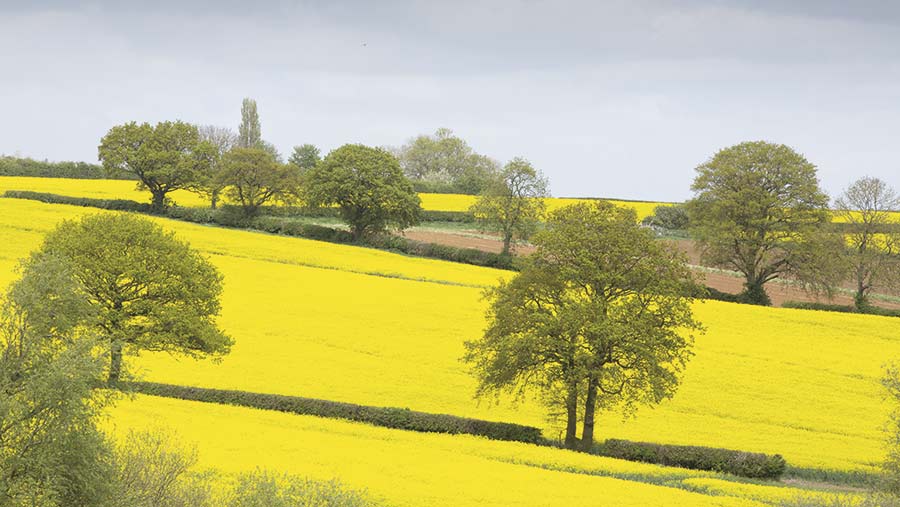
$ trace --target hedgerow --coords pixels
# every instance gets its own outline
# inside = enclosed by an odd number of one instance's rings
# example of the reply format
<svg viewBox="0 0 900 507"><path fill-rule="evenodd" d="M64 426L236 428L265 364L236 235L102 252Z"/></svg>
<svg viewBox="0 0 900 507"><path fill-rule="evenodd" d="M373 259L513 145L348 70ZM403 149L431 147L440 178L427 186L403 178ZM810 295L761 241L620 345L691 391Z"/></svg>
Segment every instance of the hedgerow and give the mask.
<svg viewBox="0 0 900 507"><path fill-rule="evenodd" d="M613 439L609 439L597 446L595 453L609 457L698 470L704 470L760 479L778 479L786 470L786 462L782 456L698 446L669 445Z"/></svg>
<svg viewBox="0 0 900 507"><path fill-rule="evenodd" d="M149 382L129 382L119 384L123 390L144 394L194 401L209 402L323 417L343 419L396 429L424 432L477 435L496 440L538 443L541 439L541 432L539 428L509 423L488 421L454 416L413 411L406 408L378 407L292 396L183 386Z"/></svg>

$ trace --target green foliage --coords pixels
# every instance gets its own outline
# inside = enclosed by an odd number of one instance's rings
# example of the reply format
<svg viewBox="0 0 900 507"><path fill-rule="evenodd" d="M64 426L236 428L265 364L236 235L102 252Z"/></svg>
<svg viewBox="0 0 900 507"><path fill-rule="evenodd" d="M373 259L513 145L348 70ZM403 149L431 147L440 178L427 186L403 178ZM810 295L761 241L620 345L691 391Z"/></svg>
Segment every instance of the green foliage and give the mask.
<svg viewBox="0 0 900 507"><path fill-rule="evenodd" d="M498 164L488 157L475 153L464 140L453 135L450 129L442 128L437 130L433 136L421 135L411 140L396 152L403 171L414 184L417 191L424 192L478 194L485 190L498 171Z"/></svg>
<svg viewBox="0 0 900 507"><path fill-rule="evenodd" d="M227 507L372 507L379 504L363 493L348 489L336 480L323 482L282 474L273 474L262 470L240 475L231 497L227 503Z"/></svg>
<svg viewBox="0 0 900 507"><path fill-rule="evenodd" d="M322 162L306 174L306 199L311 206L339 206L341 217L349 226L355 239L359 239L383 232L390 228L401 230L419 222L420 200L409 181L403 174L396 158L385 150L358 145L345 145L329 153Z"/></svg>
<svg viewBox="0 0 900 507"><path fill-rule="evenodd" d="M22 278L12 285L0 309L0 506L40 506L99 505L111 496L107 478L110 474L108 449L95 423L110 400L110 394L92 389L102 373L102 363L94 352L95 339L78 322L93 316L80 294L80 288L59 258L46 257L31 261Z"/></svg>
<svg viewBox="0 0 900 507"><path fill-rule="evenodd" d="M124 389L144 394L188 400L241 406L299 414L350 420L384 427L423 432L478 435L498 440L538 443L541 437L541 429L509 423L493 422L441 414L432 414L401 408L377 407L291 396L193 387L146 382L130 382L121 384Z"/></svg>
<svg viewBox="0 0 900 507"><path fill-rule="evenodd" d="M81 162L58 162L40 161L29 158L24 158L9 156L0 156L0 176L50 177L80 179L103 179L109 177L100 165ZM123 175L124 179L134 179L133 175Z"/></svg>
<svg viewBox="0 0 900 507"><path fill-rule="evenodd" d="M299 146L295 146L288 162L296 167L303 172L305 172L315 167L321 160L319 148L311 144L304 144Z"/></svg>
<svg viewBox="0 0 900 507"><path fill-rule="evenodd" d="M495 230L501 234L503 241L503 254L510 254L513 238L527 239L536 229L545 212L545 205L543 198L548 196L548 180L525 159L515 158L504 166L503 170L491 180L470 211L484 230Z"/></svg>
<svg viewBox="0 0 900 507"><path fill-rule="evenodd" d="M130 174L139 179L139 188L151 191L153 208L159 211L165 207L166 195L175 190L192 188L207 173L216 156L216 147L201 140L197 127L180 121L159 123L154 127L147 123L139 124L133 122L113 127L102 139L98 151L105 170L112 175Z"/></svg>
<svg viewBox="0 0 900 507"><path fill-rule="evenodd" d="M249 98L244 98L242 102L241 115L241 121L238 132L238 146L244 148L258 148L262 142L261 130L256 101Z"/></svg>
<svg viewBox="0 0 900 507"><path fill-rule="evenodd" d="M270 153L258 148L235 148L223 155L220 172L217 176L218 186L225 189L226 195L233 201L239 203L245 217L251 217L257 214L261 206L273 201L288 202L297 193L299 184L299 172L292 166L279 164Z"/></svg>
<svg viewBox="0 0 900 507"><path fill-rule="evenodd" d="M671 231L686 230L689 224L689 218L686 207L680 203L673 205L659 205L654 208L653 215L646 217L642 222L647 225L658 227Z"/></svg>
<svg viewBox="0 0 900 507"><path fill-rule="evenodd" d="M815 166L789 147L765 142L746 142L719 151L713 158L697 167L697 175L692 186L694 198L687 203L691 232L701 248L704 260L711 265L739 271L745 278L745 300L759 304L771 304L764 288L769 281L789 275L815 286L828 288L834 285L835 269L828 263L829 257L833 259L834 245L826 245L830 239L821 234L822 226L828 222L828 196L820 189Z"/></svg>
<svg viewBox="0 0 900 507"><path fill-rule="evenodd" d="M25 273L39 269L47 257L62 260L97 314L86 322L108 345L110 353L109 380L117 381L121 373L123 351L156 350L195 356L208 355L218 356L228 352L232 342L215 324L221 290L221 276L209 262L187 245L149 221L128 215L94 215L63 222L46 236L43 244L26 265Z"/></svg>
<svg viewBox="0 0 900 507"><path fill-rule="evenodd" d="M699 291L683 258L653 239L652 233L639 227L634 211L600 201L569 206L551 214L546 228L533 238L537 249L517 277L485 292L490 303L487 328L482 339L466 342L466 360L471 363L479 381L479 395L509 390L523 394L536 388L551 407L562 407L566 416L566 447L575 448L579 405L583 408L581 450L592 449L595 410L621 407L628 415L636 405L657 403L672 396L679 384L679 375L691 354L692 332L701 328L691 314L691 296Z"/></svg>

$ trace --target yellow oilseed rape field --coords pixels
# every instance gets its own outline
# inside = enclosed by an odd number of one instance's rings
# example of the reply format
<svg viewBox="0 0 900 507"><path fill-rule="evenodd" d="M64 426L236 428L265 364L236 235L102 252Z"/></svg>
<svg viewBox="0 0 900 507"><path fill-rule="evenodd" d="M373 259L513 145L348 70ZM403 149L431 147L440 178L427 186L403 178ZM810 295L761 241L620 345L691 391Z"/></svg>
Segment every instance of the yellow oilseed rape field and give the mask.
<svg viewBox="0 0 900 507"><path fill-rule="evenodd" d="M261 467L324 480L337 477L351 487L364 489L390 506L524 506L679 506L762 507L798 496L829 494L792 488L736 483L716 474L642 464L517 443L495 441L463 435L425 434L374 427L355 423L235 407L142 396L121 402L114 410L108 424L119 435L131 429L165 427L198 446L201 467L212 467L228 475Z"/></svg>
<svg viewBox="0 0 900 507"><path fill-rule="evenodd" d="M135 181L119 180L92 180L53 178L0 176L0 195L7 190L24 190L51 193L68 196L109 199L124 199L142 202L149 202L150 196L149 192L137 190ZM423 209L433 211L467 211L475 201L476 196L453 194L420 194ZM170 197L175 204L188 207L207 206L208 202L199 195L183 190L171 192ZM612 200L614 204L633 208L637 211L639 219L651 215L655 206L660 203L621 201ZM553 210L586 199L550 198L547 201L548 209Z"/></svg>
<svg viewBox="0 0 900 507"><path fill-rule="evenodd" d="M149 381L295 395L379 406L391 406L542 426L547 437L558 437L559 427L543 418L544 409L533 402L474 402L475 383L460 360L464 341L479 336L485 324L481 288L494 283L509 272L399 255L375 250L155 219L209 257L225 276L221 325L237 341L232 353L219 363L148 354L130 362ZM704 301L696 305L697 316L705 325L677 396L655 409L640 410L632 421L610 413L600 418L598 437L712 446L782 454L792 466L867 471L882 458L881 429L888 412L878 384L883 362L900 356L898 322L892 318L759 307ZM199 444L204 461L234 470L265 465L314 476L336 476L385 496L395 481L407 485L390 500L398 505L589 505L535 494L530 484L547 484L545 491L597 491L597 505L758 505L751 499L774 498L786 492L715 482L722 478L696 473L671 479L704 481L678 486L706 491L715 496L585 475L585 467L603 467L601 475L621 475L633 464L523 445L441 435L424 435L340 422L210 405L140 397L120 405L115 419L134 426L163 421ZM98 212L90 209L0 198L0 285L13 280L15 263L39 245L43 235L62 219ZM674 496L659 504L648 499L663 493ZM503 502L500 491L522 500ZM552 471L581 469L573 475Z"/></svg>

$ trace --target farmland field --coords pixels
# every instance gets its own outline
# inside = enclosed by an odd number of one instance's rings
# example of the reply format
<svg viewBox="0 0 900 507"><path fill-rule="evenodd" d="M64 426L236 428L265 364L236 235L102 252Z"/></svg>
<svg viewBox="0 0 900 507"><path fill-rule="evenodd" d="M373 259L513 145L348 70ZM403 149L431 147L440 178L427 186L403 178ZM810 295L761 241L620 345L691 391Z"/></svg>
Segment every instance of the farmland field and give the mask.
<svg viewBox="0 0 900 507"><path fill-rule="evenodd" d="M558 426L544 420L542 408L534 403L474 402L474 382L460 362L463 341L478 336L484 325L481 289L509 273L458 264L402 256L374 250L155 219L210 257L226 277L221 324L237 341L232 353L219 363L148 354L134 363L149 381L287 394L539 425L548 437L558 437ZM600 419L599 436L684 444L694 444L782 454L794 466L842 470L871 470L882 454L880 430L889 408L882 402L878 380L883 362L900 354L895 320L879 317L756 307L707 301L696 305L697 315L708 331L697 339L695 353L676 398L653 410L641 410L632 421L610 413ZM88 209L0 198L0 258L4 284L11 279L14 263L38 245L43 234L64 218L96 212Z"/></svg>

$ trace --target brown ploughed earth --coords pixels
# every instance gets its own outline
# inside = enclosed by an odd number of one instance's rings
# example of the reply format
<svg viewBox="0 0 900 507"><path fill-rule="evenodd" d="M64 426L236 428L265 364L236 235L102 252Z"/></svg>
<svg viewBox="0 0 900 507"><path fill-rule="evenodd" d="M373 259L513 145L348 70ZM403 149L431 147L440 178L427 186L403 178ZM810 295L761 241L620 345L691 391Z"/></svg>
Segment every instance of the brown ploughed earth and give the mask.
<svg viewBox="0 0 900 507"><path fill-rule="evenodd" d="M502 242L483 234L471 234L425 230L407 230L403 235L409 239L462 248L472 248L490 252L499 253L502 248ZM778 281L767 284L766 288L774 306L781 306L787 301L812 302L846 305L854 304L850 294L837 294L831 300L809 294L799 287L788 283L779 283ZM711 272L697 269L697 271L705 285L723 292L736 294L743 290L743 280L737 275L725 272ZM687 255L691 265L700 265L699 254L691 240L669 240L670 244ZM527 255L535 250L532 245L518 245L514 252L520 255ZM874 303L881 307L900 310L900 303L878 300Z"/></svg>

